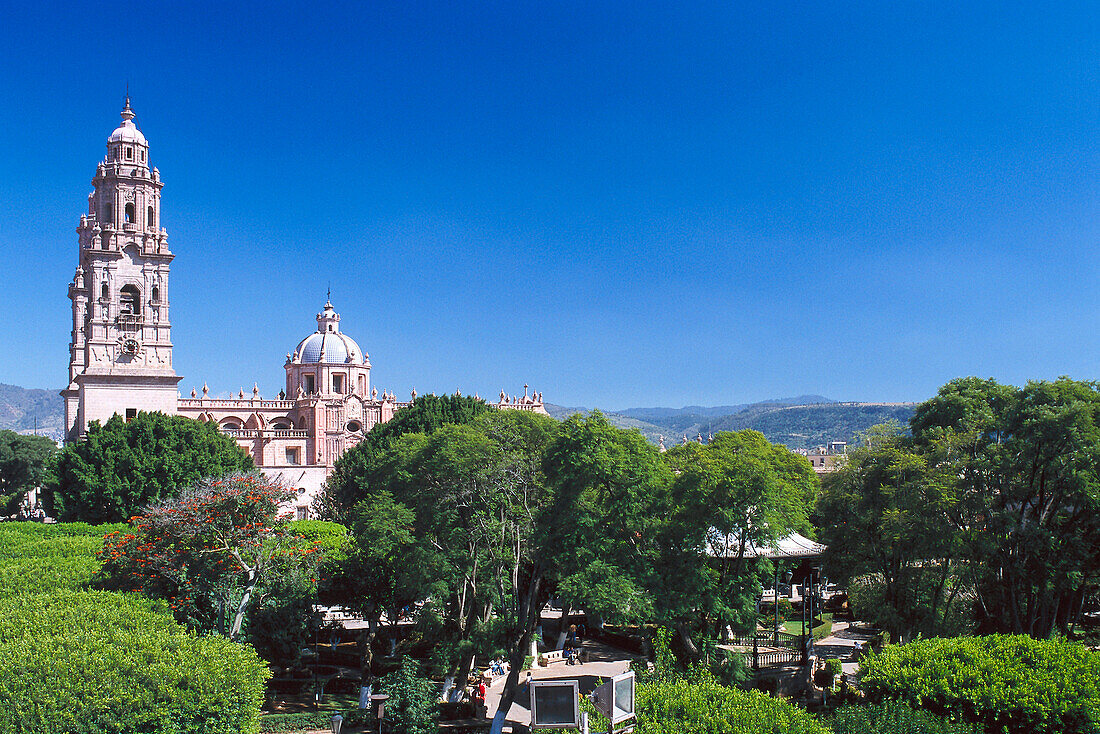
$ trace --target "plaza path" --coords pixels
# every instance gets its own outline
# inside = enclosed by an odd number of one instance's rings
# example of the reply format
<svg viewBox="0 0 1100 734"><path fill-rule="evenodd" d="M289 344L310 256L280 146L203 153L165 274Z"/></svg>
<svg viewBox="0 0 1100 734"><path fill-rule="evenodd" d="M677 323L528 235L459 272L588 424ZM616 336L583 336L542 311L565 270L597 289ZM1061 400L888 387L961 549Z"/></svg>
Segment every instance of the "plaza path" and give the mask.
<svg viewBox="0 0 1100 734"><path fill-rule="evenodd" d="M588 662L570 666L563 662L555 663L546 667L535 667L531 672L531 680L579 680L581 694L588 694L598 685L601 679L605 680L615 675L629 670L633 654L586 639L580 646L588 655ZM530 724L529 689L521 676L521 686L509 711L504 730L508 731L508 723L523 725L511 727L513 732L526 731ZM492 720L498 709L506 677L502 677L489 688L486 695L487 717Z"/></svg>
<svg viewBox="0 0 1100 734"><path fill-rule="evenodd" d="M839 622L833 624L830 635L815 644L815 650L818 657L829 658L841 658L843 672L853 677L858 673L858 656L856 652L857 643L864 645L876 635L858 623Z"/></svg>

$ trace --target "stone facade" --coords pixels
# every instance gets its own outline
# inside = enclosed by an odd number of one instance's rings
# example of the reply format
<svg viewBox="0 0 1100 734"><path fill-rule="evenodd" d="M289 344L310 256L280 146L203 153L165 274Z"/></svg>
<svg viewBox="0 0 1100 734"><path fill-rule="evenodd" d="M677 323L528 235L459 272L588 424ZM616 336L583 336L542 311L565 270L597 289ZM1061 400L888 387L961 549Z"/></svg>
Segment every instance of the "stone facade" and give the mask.
<svg viewBox="0 0 1100 734"><path fill-rule="evenodd" d="M318 327L285 356L286 384L276 399L263 399L255 382L250 395L241 390L235 398L212 398L206 385L185 399L177 392L179 379L173 370L168 301L169 252L165 230L159 227L162 183L158 169L149 167L148 143L133 121L135 116L127 99L120 126L109 136L107 157L97 167L87 210L78 227L80 262L69 290L73 313L68 387L61 393L65 400L67 443L81 439L90 421L105 421L116 413L126 418L140 411L159 411L214 423L248 452L262 472L296 490L299 498L284 509L303 519L337 458L360 440L374 425L388 421L403 405L392 393L371 388L369 355L340 329L340 317L328 300L316 318ZM523 397L509 397L502 391L493 407L546 413L540 393L529 393L526 385Z"/></svg>

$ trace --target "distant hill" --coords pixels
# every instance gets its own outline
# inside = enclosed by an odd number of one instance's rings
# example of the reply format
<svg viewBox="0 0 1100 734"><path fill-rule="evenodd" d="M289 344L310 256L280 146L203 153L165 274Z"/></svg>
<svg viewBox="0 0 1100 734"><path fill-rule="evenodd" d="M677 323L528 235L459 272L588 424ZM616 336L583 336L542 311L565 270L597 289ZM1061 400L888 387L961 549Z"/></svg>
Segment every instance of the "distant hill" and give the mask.
<svg viewBox="0 0 1100 734"><path fill-rule="evenodd" d="M605 414L612 423L622 428L638 428L650 441L657 442L662 435L669 446L682 441L685 434L690 441L701 435L705 438L719 431L750 429L761 431L770 441L795 449L822 446L831 441L855 442L857 434L877 424L895 421L906 426L914 411L916 403L840 403L819 395L763 401L751 404L705 408L691 406L680 409L666 408L634 408ZM546 405L548 412L559 419L575 413L588 413L587 409Z"/></svg>
<svg viewBox="0 0 1100 734"><path fill-rule="evenodd" d="M29 389L0 383L0 428L26 434L34 431L37 419L37 434L48 436L57 440L62 439L64 434L64 404L58 390Z"/></svg>

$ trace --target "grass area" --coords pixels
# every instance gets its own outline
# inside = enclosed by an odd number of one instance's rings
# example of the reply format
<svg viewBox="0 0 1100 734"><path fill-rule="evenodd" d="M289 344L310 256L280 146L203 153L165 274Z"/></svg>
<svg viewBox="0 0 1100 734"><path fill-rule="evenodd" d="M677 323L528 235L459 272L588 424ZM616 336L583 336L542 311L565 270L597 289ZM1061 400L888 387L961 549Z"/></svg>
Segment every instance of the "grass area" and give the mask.
<svg viewBox="0 0 1100 734"><path fill-rule="evenodd" d="M813 636L816 641L827 636L831 630L833 619L833 613L826 613L817 618L821 621L813 630ZM798 618L786 620L781 626L781 629L791 634L798 635L802 633L802 621Z"/></svg>

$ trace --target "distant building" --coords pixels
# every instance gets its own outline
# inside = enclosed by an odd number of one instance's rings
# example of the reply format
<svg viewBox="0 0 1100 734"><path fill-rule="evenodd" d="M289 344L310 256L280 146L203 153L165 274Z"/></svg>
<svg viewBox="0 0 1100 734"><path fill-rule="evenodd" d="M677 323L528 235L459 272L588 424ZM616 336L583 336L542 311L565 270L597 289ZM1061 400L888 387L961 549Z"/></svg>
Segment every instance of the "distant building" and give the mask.
<svg viewBox="0 0 1100 734"><path fill-rule="evenodd" d="M838 462L842 460L847 451L847 441L832 441L826 446L822 446L811 449L797 449L793 452L804 456L808 459L815 472L820 474L835 471L838 467Z"/></svg>
<svg viewBox="0 0 1100 734"><path fill-rule="evenodd" d="M127 98L120 126L108 137L106 158L97 165L87 209L79 224L79 263L69 289L73 313L68 386L61 394L65 401L66 443L81 439L90 421L104 422L115 414L127 419L142 411L157 411L214 423L250 454L258 468L300 493L290 510L300 518L308 517L309 507L337 458L375 425L386 422L404 405L393 393L370 387L370 359L357 342L340 331L340 316L329 301L317 315L317 330L303 338L285 360L286 384L277 399L263 399L256 384L248 396L241 390L235 398L211 398L207 386L182 399L172 363L169 310L169 266L174 257L160 222L162 180L158 170L150 165L148 142L133 122L135 115ZM509 397L502 391L494 407L546 413L540 393L529 393L526 385L523 397Z"/></svg>

